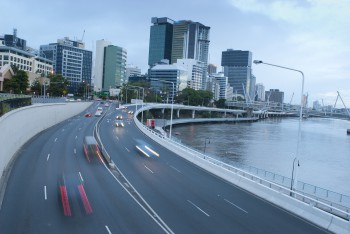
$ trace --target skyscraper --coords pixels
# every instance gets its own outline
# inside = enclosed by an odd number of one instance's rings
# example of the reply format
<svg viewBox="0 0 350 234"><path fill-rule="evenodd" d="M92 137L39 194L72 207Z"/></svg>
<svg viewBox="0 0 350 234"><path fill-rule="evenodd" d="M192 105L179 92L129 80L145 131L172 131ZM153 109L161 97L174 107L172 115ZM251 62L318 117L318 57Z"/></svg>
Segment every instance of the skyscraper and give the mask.
<svg viewBox="0 0 350 234"><path fill-rule="evenodd" d="M81 41L76 41L70 40L67 36L63 39L58 39L56 43L51 43L48 45L40 45L40 54L45 54L45 57L53 61L53 69L56 74L60 74L69 81L69 93L74 94L80 86L84 83L91 85L92 71L92 51L84 50L85 44Z"/></svg>
<svg viewBox="0 0 350 234"><path fill-rule="evenodd" d="M207 69L209 50L209 35L210 27L204 25L200 23L187 20L174 21L164 17L159 19L155 17L151 19L153 24L151 27L149 54L149 60L148 64L152 67L162 59L166 59L170 61L171 64L176 64L178 59L193 59L199 61L203 66L203 71L201 85L200 89L205 89L205 84L207 77Z"/></svg>
<svg viewBox="0 0 350 234"><path fill-rule="evenodd" d="M125 84L126 78L126 67L127 51L124 49L120 47L112 45L109 45L104 48L104 58L103 69L102 90L105 91L109 91L109 89L113 88L117 88L121 87L124 82Z"/></svg>
<svg viewBox="0 0 350 234"><path fill-rule="evenodd" d="M182 20L174 23L172 52L171 63L176 63L178 59L194 59L199 61L203 63L202 85L201 89L206 89L207 71L209 49L209 44L210 42L209 37L210 27L209 27L197 22L193 22L189 20Z"/></svg>
<svg viewBox="0 0 350 234"><path fill-rule="evenodd" d="M160 18L154 17L153 16L152 21L153 25L151 26L150 31L149 51L148 64L151 67L163 59L168 59L170 62L172 49L173 26L173 20L165 17Z"/></svg>
<svg viewBox="0 0 350 234"><path fill-rule="evenodd" d="M228 76L228 81L231 87L233 87L233 93L240 95L246 99L253 98L255 90L255 77L252 76L252 71L251 67L252 61L252 53L249 51L245 51L229 49L222 52L222 59L221 64L223 67L225 76Z"/></svg>
<svg viewBox="0 0 350 234"><path fill-rule="evenodd" d="M103 76L104 52L104 48L107 46L113 44L109 41L107 41L103 39L101 40L97 40L96 43L95 63L94 72L94 91L98 92L102 91Z"/></svg>

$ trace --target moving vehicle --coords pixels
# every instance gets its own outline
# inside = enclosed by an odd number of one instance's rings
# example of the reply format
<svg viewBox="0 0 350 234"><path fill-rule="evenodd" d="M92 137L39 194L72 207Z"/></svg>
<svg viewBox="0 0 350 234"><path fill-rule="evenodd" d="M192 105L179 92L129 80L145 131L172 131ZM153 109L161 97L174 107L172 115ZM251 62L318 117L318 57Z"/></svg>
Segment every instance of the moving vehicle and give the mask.
<svg viewBox="0 0 350 234"><path fill-rule="evenodd" d="M116 127L124 127L124 125L123 120L118 119L117 121L116 119Z"/></svg>
<svg viewBox="0 0 350 234"><path fill-rule="evenodd" d="M116 118L116 120L123 120L123 116L119 115L117 115Z"/></svg>
<svg viewBox="0 0 350 234"><path fill-rule="evenodd" d="M93 136L85 136L83 141L83 145L84 151L86 157L89 162L92 160L97 158L101 160L101 162L103 161L101 155L98 144L96 140Z"/></svg>
<svg viewBox="0 0 350 234"><path fill-rule="evenodd" d="M91 113L87 113L83 116L87 117L91 117L92 116Z"/></svg>
<svg viewBox="0 0 350 234"><path fill-rule="evenodd" d="M148 157L159 157L159 154L151 148L151 146L142 140L136 139L138 140L134 140L136 141L136 145L135 146L138 151L144 155Z"/></svg>

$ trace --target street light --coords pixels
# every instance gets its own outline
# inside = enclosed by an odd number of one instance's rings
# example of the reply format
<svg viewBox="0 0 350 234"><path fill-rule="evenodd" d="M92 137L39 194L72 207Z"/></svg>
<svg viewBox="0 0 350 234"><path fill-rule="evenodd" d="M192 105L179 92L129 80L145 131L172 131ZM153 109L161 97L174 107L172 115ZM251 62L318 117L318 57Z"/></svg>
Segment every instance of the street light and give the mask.
<svg viewBox="0 0 350 234"><path fill-rule="evenodd" d="M291 68L286 67L272 64L263 62L264 61L258 60L254 60L253 63L258 65L259 64L264 64L272 66L277 67L284 69L295 71L301 73L302 77L301 99L300 110L299 122L298 127L298 131L297 148L296 157L294 161L293 160L293 173L294 171L294 162L296 160L297 160L299 156L299 146L301 139L301 124L302 120L303 104L304 94L303 96L304 90L304 74L302 71ZM293 181L292 188L294 191L297 184L297 175L298 167L296 168L295 183ZM299 164L299 160L298 159L298 164ZM292 193L291 194L292 196Z"/></svg>
<svg viewBox="0 0 350 234"><path fill-rule="evenodd" d="M171 140L172 134L172 127L173 117L173 113L174 97L175 90L174 86L175 88L174 82L163 80L156 79L152 79L150 80L158 81L166 83L171 83L173 88L172 97L171 115L170 126L170 130L169 137Z"/></svg>
<svg viewBox="0 0 350 234"><path fill-rule="evenodd" d="M142 101L142 105L141 109L143 109L144 95L145 94L144 91L144 87L138 86L127 85L130 87L132 87L142 89L143 97ZM142 125L143 123L143 110L141 113L142 118L141 116L142 121L141 119ZM136 108L137 110L137 106L136 104Z"/></svg>
<svg viewBox="0 0 350 234"><path fill-rule="evenodd" d="M205 138L204 151L204 155L206 151L206 150L207 140L209 145L210 143L210 138L208 137Z"/></svg>
<svg viewBox="0 0 350 234"><path fill-rule="evenodd" d="M294 172L295 162L297 158L295 157L293 161L292 174L291 186L290 191L291 189L290 194L291 197L292 195L292 190L294 186L295 182L294 184ZM299 159L297 163L298 168L300 166L299 161Z"/></svg>

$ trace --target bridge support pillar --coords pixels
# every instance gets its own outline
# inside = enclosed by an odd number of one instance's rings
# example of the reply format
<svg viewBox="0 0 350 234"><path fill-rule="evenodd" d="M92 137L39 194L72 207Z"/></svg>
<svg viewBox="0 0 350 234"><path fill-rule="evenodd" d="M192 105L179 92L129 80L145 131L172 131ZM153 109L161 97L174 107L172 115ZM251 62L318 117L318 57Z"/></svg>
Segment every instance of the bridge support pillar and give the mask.
<svg viewBox="0 0 350 234"><path fill-rule="evenodd" d="M192 110L192 117L194 120L195 116L195 110Z"/></svg>

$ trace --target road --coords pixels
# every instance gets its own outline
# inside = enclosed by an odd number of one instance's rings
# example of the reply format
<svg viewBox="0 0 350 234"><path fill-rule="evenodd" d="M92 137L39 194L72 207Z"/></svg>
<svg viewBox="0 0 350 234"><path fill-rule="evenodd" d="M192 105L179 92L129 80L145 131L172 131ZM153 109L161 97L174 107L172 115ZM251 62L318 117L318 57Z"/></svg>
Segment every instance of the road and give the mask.
<svg viewBox="0 0 350 234"><path fill-rule="evenodd" d="M83 136L92 135L95 124L101 117L84 117L83 113L37 135L22 148L12 170L8 183L0 213L0 233L173 233L319 233L327 232L235 186L230 184L190 163L144 136L135 126L131 114L116 108L113 104L101 122L99 131L104 146L118 168L119 172L111 171L97 158L89 162L83 152ZM140 153L135 147L139 139L145 142L160 156L148 157ZM62 207L62 186L67 190L69 203L69 212ZM115 115L123 115L125 127L115 127ZM98 108L96 104L86 111L93 113Z"/></svg>
<svg viewBox="0 0 350 234"><path fill-rule="evenodd" d="M0 213L0 233L127 233L131 232L138 233L165 233L125 191L106 169L104 165L98 160L92 160L89 164L83 152L83 136L92 135L94 127L99 117L84 117L83 113L62 123L36 136L22 148L13 168L8 184ZM65 216L62 207L59 185L62 181L62 174L65 178L70 205L71 216ZM80 196L77 186L81 181L84 187L85 193L93 213L87 212L81 198L85 196ZM87 112L95 113L96 108L95 104Z"/></svg>

